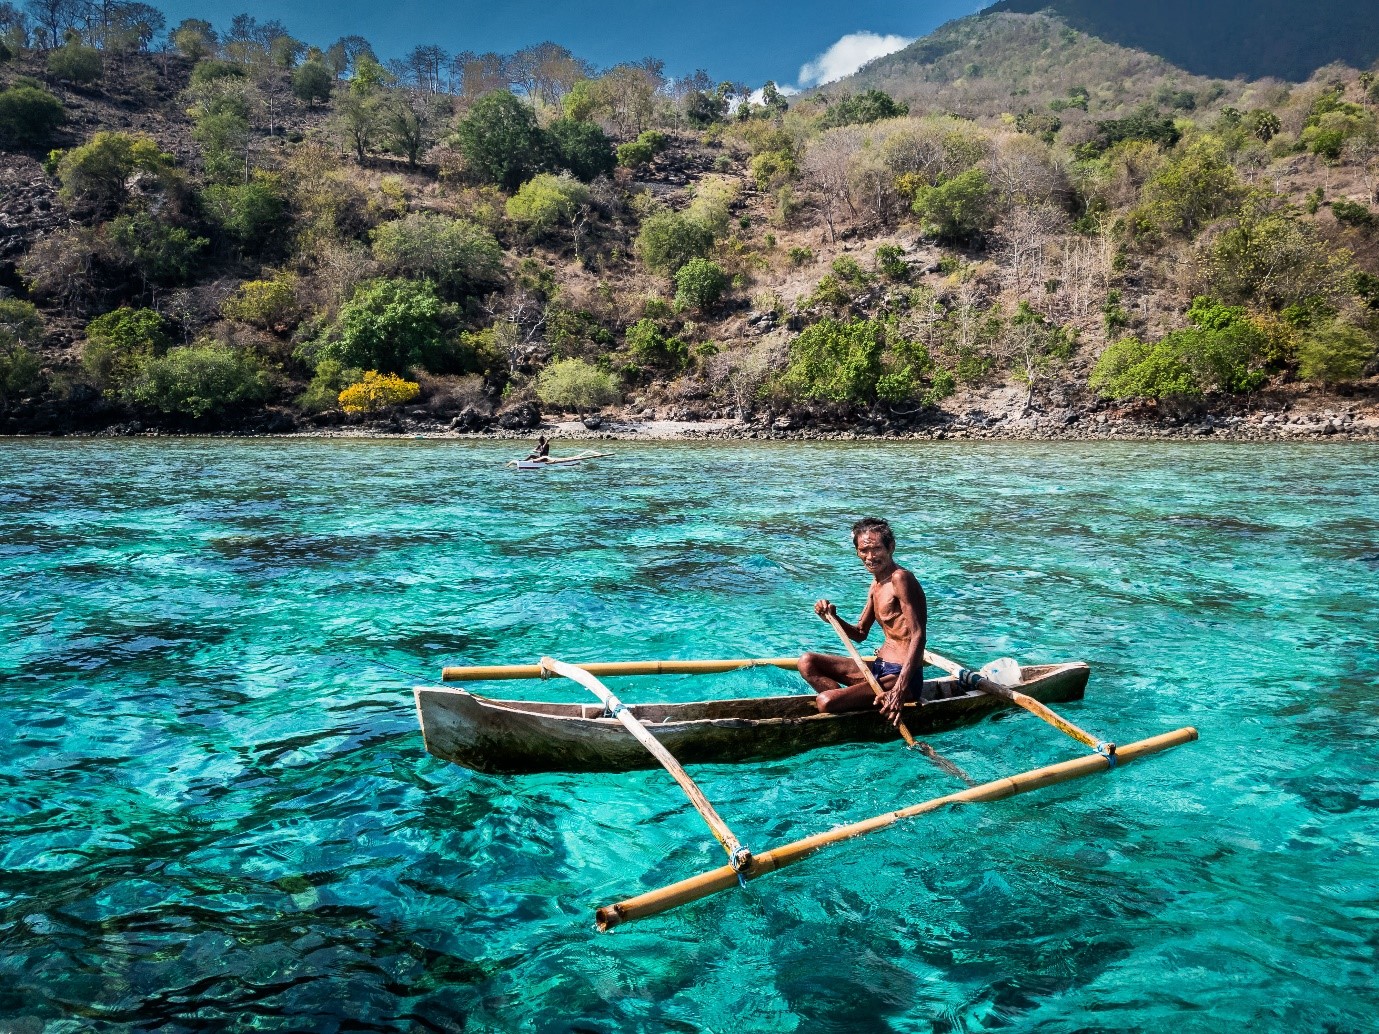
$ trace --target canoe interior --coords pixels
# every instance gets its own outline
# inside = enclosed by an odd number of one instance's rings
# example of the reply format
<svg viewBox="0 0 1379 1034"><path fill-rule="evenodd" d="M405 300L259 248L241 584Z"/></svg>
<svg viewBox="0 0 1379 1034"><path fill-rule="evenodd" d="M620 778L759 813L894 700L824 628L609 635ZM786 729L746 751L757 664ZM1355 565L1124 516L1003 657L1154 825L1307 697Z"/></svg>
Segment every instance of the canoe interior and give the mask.
<svg viewBox="0 0 1379 1034"><path fill-rule="evenodd" d="M485 773L512 774L546 771L623 771L658 767L656 761L614 718L604 717L601 703L555 703L492 699L448 687L418 687L415 691L419 719L429 753ZM633 704L627 707L683 764L740 762L781 757L836 743L893 740L898 734L873 710L819 715L810 692L795 695L679 703ZM965 725L1012 705L977 691L960 692L955 678L926 680L924 704L906 704L906 724L917 735ZM1077 663L1023 667L1020 690L1048 704L1082 699L1089 673L1088 665Z"/></svg>

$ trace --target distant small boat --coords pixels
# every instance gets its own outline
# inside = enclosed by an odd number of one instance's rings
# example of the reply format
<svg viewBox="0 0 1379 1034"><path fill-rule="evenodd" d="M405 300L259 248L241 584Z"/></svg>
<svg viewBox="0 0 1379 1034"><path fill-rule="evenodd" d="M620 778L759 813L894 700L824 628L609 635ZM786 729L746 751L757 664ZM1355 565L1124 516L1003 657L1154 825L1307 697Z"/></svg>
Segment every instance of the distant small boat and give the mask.
<svg viewBox="0 0 1379 1034"><path fill-rule="evenodd" d="M519 470L536 470L556 466L566 466L575 465L585 460L603 457L609 455L597 452L587 452L575 456L563 457L526 458L507 462L512 466Z"/></svg>

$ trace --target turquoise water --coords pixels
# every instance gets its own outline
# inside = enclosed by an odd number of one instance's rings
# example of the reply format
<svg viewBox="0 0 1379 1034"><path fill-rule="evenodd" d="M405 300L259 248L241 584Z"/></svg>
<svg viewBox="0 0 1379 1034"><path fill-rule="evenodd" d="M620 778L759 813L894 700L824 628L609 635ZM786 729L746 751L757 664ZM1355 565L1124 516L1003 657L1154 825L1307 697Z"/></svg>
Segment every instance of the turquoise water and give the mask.
<svg viewBox="0 0 1379 1034"><path fill-rule="evenodd" d="M1372 446L1092 445L615 445L615 458L572 470L514 474L500 445L429 442L8 441L0 458L0 1030L935 1031L1373 1031L1379 937L1379 450ZM825 593L853 615L866 591L846 525L866 513L889 515L930 596L934 647L960 659L1089 660L1094 672L1086 700L1065 710L1080 725L1123 743L1191 723L1202 740L1107 775L901 824L734 891L604 935L593 930L593 908L722 864L722 852L664 773L494 778L424 755L409 688L447 663L771 655L834 645L809 605ZM897 746L858 743L755 766L696 766L693 775L742 839L758 850L954 790L949 777ZM1082 749L1023 713L931 738L935 746L981 780L1071 758ZM761 671L699 679L619 680L625 699L687 699L796 690L790 673ZM557 681L520 686L529 696L580 700L579 687Z"/></svg>

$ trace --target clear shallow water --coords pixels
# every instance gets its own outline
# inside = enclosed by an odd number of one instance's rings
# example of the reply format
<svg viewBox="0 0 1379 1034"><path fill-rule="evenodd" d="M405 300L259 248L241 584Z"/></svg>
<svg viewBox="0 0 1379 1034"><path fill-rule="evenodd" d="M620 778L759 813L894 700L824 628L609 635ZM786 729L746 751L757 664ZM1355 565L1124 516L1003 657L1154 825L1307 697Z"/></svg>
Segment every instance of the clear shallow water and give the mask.
<svg viewBox="0 0 1379 1034"><path fill-rule="evenodd" d="M500 446L425 442L19 442L0 448L0 1030L927 1031L1373 1030L1379 1002L1379 449L1368 446L616 446L617 458L574 470L513 474ZM865 512L890 516L930 596L935 647L960 659L1089 660L1094 679L1071 719L1122 743L1191 723L1202 741L1116 772L991 805L935 814L844 845L731 893L602 936L593 930L593 908L721 864L721 851L664 773L503 778L475 774L423 754L409 687L446 663L765 655L833 645L809 605L824 593L855 613L866 588L845 529ZM850 745L756 766L697 766L693 775L742 839L758 850L953 790L946 776L898 747ZM1074 756L1079 749L1030 716L1014 715L932 739L976 778L993 778ZM777 671L616 684L627 700L789 692L794 677ZM573 699L583 690L556 681L523 687L532 696Z"/></svg>

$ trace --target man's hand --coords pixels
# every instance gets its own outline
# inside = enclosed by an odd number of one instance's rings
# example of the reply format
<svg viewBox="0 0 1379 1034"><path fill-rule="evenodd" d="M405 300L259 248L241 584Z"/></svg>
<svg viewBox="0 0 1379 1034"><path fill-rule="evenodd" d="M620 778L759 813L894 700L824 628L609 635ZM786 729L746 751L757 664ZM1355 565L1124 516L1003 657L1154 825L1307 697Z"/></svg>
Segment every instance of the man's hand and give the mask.
<svg viewBox="0 0 1379 1034"><path fill-rule="evenodd" d="M819 599L814 606L815 613L823 620L827 621L830 616L836 616L836 607L828 599Z"/></svg>
<svg viewBox="0 0 1379 1034"><path fill-rule="evenodd" d="M898 683L894 686L881 697L876 700L882 715L893 725L899 726L903 707L903 689Z"/></svg>

